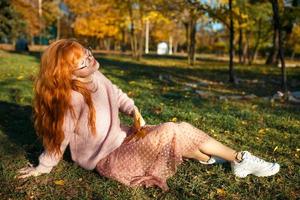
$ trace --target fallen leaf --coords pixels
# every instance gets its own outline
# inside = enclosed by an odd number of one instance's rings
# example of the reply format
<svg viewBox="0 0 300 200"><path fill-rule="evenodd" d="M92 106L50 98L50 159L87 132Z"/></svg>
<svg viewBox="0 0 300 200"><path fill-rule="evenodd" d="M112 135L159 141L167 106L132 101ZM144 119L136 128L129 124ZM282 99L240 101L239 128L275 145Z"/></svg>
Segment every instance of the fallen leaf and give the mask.
<svg viewBox="0 0 300 200"><path fill-rule="evenodd" d="M172 122L176 122L177 120L176 116L175 118L174 116L171 120Z"/></svg>
<svg viewBox="0 0 300 200"><path fill-rule="evenodd" d="M53 182L57 185L64 185L65 184L64 180L57 180Z"/></svg>
<svg viewBox="0 0 300 200"><path fill-rule="evenodd" d="M221 196L225 196L225 190L222 188L218 188L217 190L217 194Z"/></svg>
<svg viewBox="0 0 300 200"><path fill-rule="evenodd" d="M133 91L130 91L126 94L130 97L134 97L134 95L135 95Z"/></svg>
<svg viewBox="0 0 300 200"><path fill-rule="evenodd" d="M156 114L160 114L162 111L163 110L162 107L156 107L151 110Z"/></svg>
<svg viewBox="0 0 300 200"><path fill-rule="evenodd" d="M19 76L18 75L17 80L22 80L23 78L23 76Z"/></svg>
<svg viewBox="0 0 300 200"><path fill-rule="evenodd" d="M262 128L264 129L261 129L257 132L260 134L264 134L266 131L266 129Z"/></svg>
<svg viewBox="0 0 300 200"><path fill-rule="evenodd" d="M245 121L240 122L244 125L247 125L247 122Z"/></svg>

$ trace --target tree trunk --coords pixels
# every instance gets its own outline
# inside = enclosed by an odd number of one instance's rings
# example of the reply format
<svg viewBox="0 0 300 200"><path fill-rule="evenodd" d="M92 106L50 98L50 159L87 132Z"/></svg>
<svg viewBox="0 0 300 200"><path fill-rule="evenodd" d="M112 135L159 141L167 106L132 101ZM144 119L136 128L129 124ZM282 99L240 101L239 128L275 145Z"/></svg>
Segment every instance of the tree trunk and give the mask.
<svg viewBox="0 0 300 200"><path fill-rule="evenodd" d="M149 52L149 19L147 19L146 22L146 26L145 41L145 54L148 54Z"/></svg>
<svg viewBox="0 0 300 200"><path fill-rule="evenodd" d="M196 43L196 19L193 15L190 22L190 41L189 58L190 58L189 61L190 61L189 64L194 65L196 58L195 54L196 52L195 53Z"/></svg>
<svg viewBox="0 0 300 200"><path fill-rule="evenodd" d="M242 59L243 53L243 31L241 27L239 27L239 64L242 64L242 61L243 57ZM240 26L240 21L239 24Z"/></svg>
<svg viewBox="0 0 300 200"><path fill-rule="evenodd" d="M186 31L186 48L188 60L188 63L190 63L190 36L189 38L190 34L190 23L188 22L186 23L184 23L184 24Z"/></svg>
<svg viewBox="0 0 300 200"><path fill-rule="evenodd" d="M142 20L142 16L141 11L140 9L140 15L139 24L138 39L139 37L138 44L138 49L137 60L140 60L142 56L143 52L144 42L144 27L143 29L144 25Z"/></svg>
<svg viewBox="0 0 300 200"><path fill-rule="evenodd" d="M129 12L129 16L131 24L130 31L131 48L132 54L132 56L135 60L137 57L137 40L135 26L133 15L133 12L131 2L128 2L127 7Z"/></svg>
<svg viewBox="0 0 300 200"><path fill-rule="evenodd" d="M256 42L251 56L249 63L253 63L255 60L257 56L258 48L260 44L261 38L261 28L262 20L263 19L259 18L258 23L258 33Z"/></svg>
<svg viewBox="0 0 300 200"><path fill-rule="evenodd" d="M248 41L246 38L246 42L243 48L242 63L243 64L245 64L247 62L248 48Z"/></svg>
<svg viewBox="0 0 300 200"><path fill-rule="evenodd" d="M253 51L253 49L251 49L249 44L250 42L249 43L249 38L253 38L253 32L248 31L247 35L247 39L246 39L248 47L247 55L247 59L248 63L246 64L251 65L252 64L252 60L251 59Z"/></svg>
<svg viewBox="0 0 300 200"><path fill-rule="evenodd" d="M294 61L295 55L295 50L293 49L291 56L290 60L291 59L293 61Z"/></svg>
<svg viewBox="0 0 300 200"><path fill-rule="evenodd" d="M232 4L232 0L229 0L229 4L230 20L230 44L229 57L230 57L229 64L229 82L234 83L236 83L236 81L233 69L234 65L233 67L234 49L233 43L234 37L234 26L233 21Z"/></svg>
<svg viewBox="0 0 300 200"><path fill-rule="evenodd" d="M173 37L171 36L169 36L169 50L168 48L169 52L169 55L172 55L173 53Z"/></svg>
<svg viewBox="0 0 300 200"><path fill-rule="evenodd" d="M280 21L278 5L278 0L271 0L273 12L274 18L274 28L278 34L278 38L277 43L278 41L277 47L278 45L278 51L281 64L281 88L284 92L286 97L287 97L287 84L286 71L285 64L283 47L282 42L281 26Z"/></svg>
<svg viewBox="0 0 300 200"><path fill-rule="evenodd" d="M126 47L125 34L125 28L123 27L121 31L122 40L121 41L121 51L124 52L126 51Z"/></svg>
<svg viewBox="0 0 300 200"><path fill-rule="evenodd" d="M111 46L110 42L111 42L110 38L108 38L104 40L104 43L106 51L110 51L110 44Z"/></svg>
<svg viewBox="0 0 300 200"><path fill-rule="evenodd" d="M276 12L274 9L274 4L276 4L274 0L270 0L272 5L273 11L273 45L272 49L266 61L266 64L272 65L276 65L276 67L278 63L279 45L279 30L277 26L276 17L278 14L278 9L277 12L277 14L274 12ZM277 4L277 8L278 8L278 3L276 0Z"/></svg>
<svg viewBox="0 0 300 200"><path fill-rule="evenodd" d="M174 45L174 52L172 53L176 54L178 49L178 44L175 40Z"/></svg>
<svg viewBox="0 0 300 200"><path fill-rule="evenodd" d="M60 15L58 15L57 18L57 31L56 40L59 40L61 36L61 26L60 19Z"/></svg>

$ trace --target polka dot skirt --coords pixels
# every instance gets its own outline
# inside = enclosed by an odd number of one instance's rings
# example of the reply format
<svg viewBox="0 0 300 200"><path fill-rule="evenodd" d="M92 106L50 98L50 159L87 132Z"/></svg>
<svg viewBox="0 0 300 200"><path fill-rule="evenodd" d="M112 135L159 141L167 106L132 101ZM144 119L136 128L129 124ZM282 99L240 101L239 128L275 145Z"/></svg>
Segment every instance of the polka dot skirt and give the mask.
<svg viewBox="0 0 300 200"><path fill-rule="evenodd" d="M100 174L106 177L111 178L131 187L140 186L144 185L144 186L149 187L155 185L159 186L162 190L167 191L168 187L166 181L169 177L175 174L177 166L183 161L182 156L189 152L192 152L199 148L201 144L208 140L210 138L207 134L188 123L184 122L177 123L171 122L167 122L157 125L146 125L145 127L147 134L144 138L134 139L127 141L125 140L120 147L98 162L96 169Z"/></svg>

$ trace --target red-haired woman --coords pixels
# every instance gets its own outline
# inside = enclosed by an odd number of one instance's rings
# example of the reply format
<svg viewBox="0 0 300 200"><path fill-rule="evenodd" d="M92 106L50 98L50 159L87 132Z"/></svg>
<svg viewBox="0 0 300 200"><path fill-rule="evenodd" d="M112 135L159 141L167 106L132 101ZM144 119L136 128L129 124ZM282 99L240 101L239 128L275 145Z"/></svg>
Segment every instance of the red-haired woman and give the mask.
<svg viewBox="0 0 300 200"><path fill-rule="evenodd" d="M235 175L239 177L245 177L250 174L258 176L269 176L279 172L279 165L275 163L270 163L256 157L245 151L236 151L222 144L190 124L185 122L178 123L168 122L157 125L146 125L133 101L98 70L99 64L92 55L90 51L74 40L62 39L51 44L43 54L39 73L35 83L34 112L34 123L37 134L43 139L44 151L39 157L39 165L35 167L31 166L20 169L20 178L31 176L37 176L43 173L49 173L61 158L67 146L70 145L72 160L82 167L88 170L96 169L101 175L111 178L130 186L136 186L143 185L147 186L156 185L167 191L166 179L176 172L176 167L183 161L183 157L196 159L206 164L211 164L215 162L215 158L221 158L230 162ZM143 127L139 130L121 125L118 115L119 111L133 117L135 121L135 127ZM145 133L144 137L138 137L141 133Z"/></svg>

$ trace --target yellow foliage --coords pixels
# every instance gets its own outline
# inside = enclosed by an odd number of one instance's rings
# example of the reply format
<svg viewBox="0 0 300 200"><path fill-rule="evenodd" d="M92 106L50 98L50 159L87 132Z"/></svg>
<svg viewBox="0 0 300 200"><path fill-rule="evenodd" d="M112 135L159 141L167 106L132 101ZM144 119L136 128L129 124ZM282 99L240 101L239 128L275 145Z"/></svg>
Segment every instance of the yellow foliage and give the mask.
<svg viewBox="0 0 300 200"><path fill-rule="evenodd" d="M126 15L123 13L121 13L121 10L115 7L116 2L114 1L103 0L103 1L90 0L86 1L76 0L66 0L67 5L69 6L72 11L76 14L76 18L74 24L73 23L75 33L79 34L79 35L95 37L99 38L110 37L119 38L121 33L121 28L126 25Z"/></svg>

